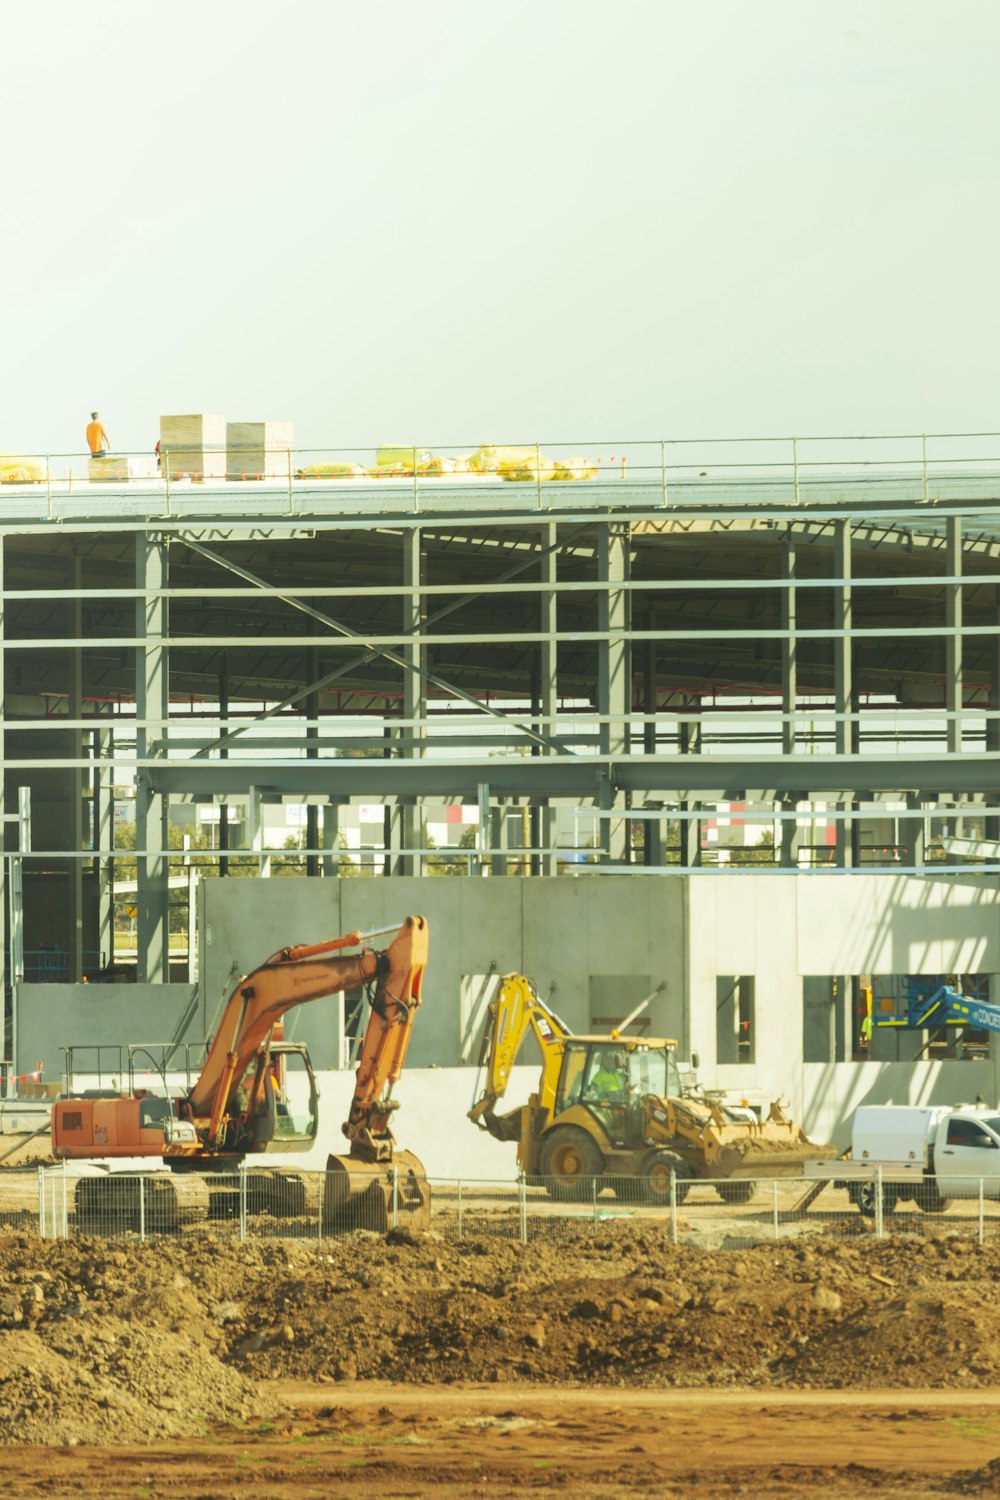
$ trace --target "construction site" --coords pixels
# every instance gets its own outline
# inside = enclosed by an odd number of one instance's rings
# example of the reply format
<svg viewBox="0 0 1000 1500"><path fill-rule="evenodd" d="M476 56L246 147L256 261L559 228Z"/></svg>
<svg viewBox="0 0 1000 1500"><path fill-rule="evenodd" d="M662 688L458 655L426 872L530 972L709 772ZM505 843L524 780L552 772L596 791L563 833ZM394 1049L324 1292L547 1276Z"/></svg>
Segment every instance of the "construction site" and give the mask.
<svg viewBox="0 0 1000 1500"><path fill-rule="evenodd" d="M290 423L163 416L156 457L47 455L1 461L4 1046L0 1138L0 1475L9 1494L321 1495L616 1494L970 1494L1000 1493L1000 1325L990 1308L1000 1249L1000 512L990 436L298 450Z"/></svg>

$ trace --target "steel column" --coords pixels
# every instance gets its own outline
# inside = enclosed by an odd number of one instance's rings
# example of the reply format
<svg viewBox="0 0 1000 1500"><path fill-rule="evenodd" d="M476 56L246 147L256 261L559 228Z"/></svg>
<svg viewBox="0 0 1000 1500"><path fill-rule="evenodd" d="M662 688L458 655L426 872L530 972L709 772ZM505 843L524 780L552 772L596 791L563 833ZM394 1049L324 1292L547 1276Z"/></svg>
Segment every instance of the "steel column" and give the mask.
<svg viewBox="0 0 1000 1500"><path fill-rule="evenodd" d="M834 525L833 567L834 573L834 628L838 632L833 639L835 708L839 716L849 715L854 709L852 639L841 633L853 628L852 590L850 581L852 562L851 554L852 532L851 522L838 520ZM840 823L837 827L835 860L838 866L847 867L853 864L855 844L851 829ZM834 736L837 755L850 755L854 747L851 723L846 717L836 719Z"/></svg>
<svg viewBox="0 0 1000 1500"><path fill-rule="evenodd" d="M80 722L83 711L83 657L82 646L83 630L81 590L83 579L82 557L75 551L71 563L71 580L73 595L71 610L71 638L74 643L69 652L69 689L67 697L67 713L72 722ZM71 860L67 866L69 967L72 980L78 983L82 976L84 963L83 864L82 860ZM71 847L81 851L84 846L84 819L85 771L80 763L86 754L84 732L78 729L72 731L69 740L72 758L79 763L65 778L69 789L68 827L71 832Z"/></svg>
<svg viewBox="0 0 1000 1500"><path fill-rule="evenodd" d="M94 799L94 867L97 886L98 950L102 962L114 963L114 837L115 833L114 730L109 726L97 728L94 735Z"/></svg>
<svg viewBox="0 0 1000 1500"><path fill-rule="evenodd" d="M629 528L627 523L608 523L598 527L597 576L602 586L598 599L598 629L609 633L606 639L598 643L597 700L602 721L599 731L600 754L608 761L628 753L628 734L625 717L630 708L629 649L627 640L629 593L621 586L628 581L629 555ZM625 853L625 824L623 820L601 819L602 858L608 862L621 862ZM623 805L608 765L600 782L598 804L602 811L616 810Z"/></svg>
<svg viewBox="0 0 1000 1500"><path fill-rule="evenodd" d="M558 713L558 648L554 637L558 628L558 594L555 589L558 582L558 526L553 522L540 533L540 541L546 549L542 557L539 598L540 626L546 637L539 649L538 701L540 714L548 717L532 727L554 739L556 726L553 718ZM537 810L538 843L548 851L555 845L556 815L550 801L546 800ZM545 852L538 861L541 875L554 876L558 873L556 855ZM553 754L550 748L533 746L533 754L540 747L545 754Z"/></svg>
<svg viewBox="0 0 1000 1500"><path fill-rule="evenodd" d="M135 652L136 709L137 717L136 742L138 759L167 759L167 732L162 728L147 730L146 719L168 720L169 711L169 666L167 605L162 595L168 580L168 548L164 538L152 533L139 533L135 542L136 588L149 591L136 602L136 635L142 642ZM165 983L169 976L169 914L168 863L162 853L150 854L137 854L137 978L140 983ZM167 846L168 796L156 786L148 769L140 769L136 778L136 850L154 849L162 852Z"/></svg>
<svg viewBox="0 0 1000 1500"><path fill-rule="evenodd" d="M946 625L957 633L945 637L945 706L951 716L947 721L947 745L949 753L960 754L962 750L963 668L963 642L961 633L963 622L963 584L959 583L946 585ZM947 521L947 570L955 578L961 577L963 559L962 522L961 516L950 516Z"/></svg>
<svg viewBox="0 0 1000 1500"><path fill-rule="evenodd" d="M422 532L415 528L402 539L403 556L402 561L403 583L410 591L401 601L402 629L413 636L400 650L409 670L404 671L402 683L403 719L425 719L427 712L427 684L422 672L427 670L427 652L419 640L424 617L424 602L419 588L423 581L423 559ZM397 860L395 874L420 876L425 873L424 856L410 852L424 845L422 804L418 798L408 798L398 804L401 854ZM418 730L410 728L401 732L414 740L408 758L421 759L425 751Z"/></svg>

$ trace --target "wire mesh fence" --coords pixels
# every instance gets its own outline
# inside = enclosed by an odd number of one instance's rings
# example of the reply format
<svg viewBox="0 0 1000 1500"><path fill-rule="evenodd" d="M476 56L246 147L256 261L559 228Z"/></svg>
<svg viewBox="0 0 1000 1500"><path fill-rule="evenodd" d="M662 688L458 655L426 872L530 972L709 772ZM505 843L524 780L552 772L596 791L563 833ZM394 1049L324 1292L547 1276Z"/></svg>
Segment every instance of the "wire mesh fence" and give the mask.
<svg viewBox="0 0 1000 1500"><path fill-rule="evenodd" d="M91 1235L145 1239L206 1231L239 1242L266 1239L319 1239L361 1231L376 1233L434 1230L448 1240L558 1241L618 1222L653 1228L668 1244L737 1249L764 1242L804 1237L869 1238L957 1235L1000 1245L1000 1178L972 1177L899 1181L879 1171L844 1182L787 1178L747 1180L670 1179L652 1190L633 1179L588 1178L492 1180L426 1178L408 1166L359 1166L357 1171L239 1168L223 1174L95 1171L82 1175L64 1166L0 1172L0 1230L23 1230L51 1238Z"/></svg>

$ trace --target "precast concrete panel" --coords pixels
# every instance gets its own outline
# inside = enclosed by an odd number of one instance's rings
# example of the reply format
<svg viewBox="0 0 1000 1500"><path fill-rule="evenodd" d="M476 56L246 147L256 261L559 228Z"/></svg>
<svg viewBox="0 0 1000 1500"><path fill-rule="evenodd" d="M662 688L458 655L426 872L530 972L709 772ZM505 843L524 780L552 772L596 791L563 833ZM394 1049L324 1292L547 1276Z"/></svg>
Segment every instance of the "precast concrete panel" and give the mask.
<svg viewBox="0 0 1000 1500"><path fill-rule="evenodd" d="M992 1106L997 1102L1000 1079L994 1060L986 1059L960 1060L845 1063L826 1065L805 1064L802 1072L803 1086L801 1101L795 1101L806 1130L813 1140L832 1140L841 1150L850 1144L850 1125L855 1110L863 1104L948 1105L974 1101L977 1096Z"/></svg>
<svg viewBox="0 0 1000 1500"><path fill-rule="evenodd" d="M1000 973L1000 890L996 877L966 875L943 878L874 875L853 877L813 876L796 884L797 969L800 974L845 974L879 973L923 974Z"/></svg>
<svg viewBox="0 0 1000 1500"><path fill-rule="evenodd" d="M238 981L283 946L301 943L316 943L343 933L339 880L232 878L201 883L203 949L201 962L202 1006L206 1030L214 1028L221 1007ZM289 1021L286 1034L293 1040L307 1042L317 1067L339 1067L343 1001L341 996L302 1007Z"/></svg>
<svg viewBox="0 0 1000 1500"><path fill-rule="evenodd" d="M63 1072L65 1047L81 1048L75 1059L75 1073L79 1075L97 1072L97 1052L81 1050L101 1047L106 1050L101 1061L107 1081L113 1072L124 1085L127 1079L115 1064L111 1049L121 1048L124 1062L128 1043L154 1045L169 1043L191 997L191 985L135 985L29 984L19 986L16 1073L30 1073L40 1059L44 1064L44 1081L55 1081ZM182 1040L196 1043L205 1040L195 1022ZM149 1086L158 1081L151 1072Z"/></svg>

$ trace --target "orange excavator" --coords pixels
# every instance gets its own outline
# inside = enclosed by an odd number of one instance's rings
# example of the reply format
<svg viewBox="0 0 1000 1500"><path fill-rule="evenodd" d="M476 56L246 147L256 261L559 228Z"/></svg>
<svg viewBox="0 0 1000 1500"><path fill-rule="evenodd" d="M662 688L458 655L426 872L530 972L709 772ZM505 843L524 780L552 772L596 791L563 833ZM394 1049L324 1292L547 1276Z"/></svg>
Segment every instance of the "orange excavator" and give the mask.
<svg viewBox="0 0 1000 1500"><path fill-rule="evenodd" d="M130 1084L128 1092L100 1090L55 1101L52 1111L52 1153L59 1159L159 1156L172 1170L175 1179L159 1177L153 1197L160 1219L171 1222L199 1195L193 1188L199 1175L207 1186L203 1217L222 1217L234 1212L234 1195L240 1191L236 1168L260 1154L308 1150L318 1134L318 1089L306 1046L283 1040L282 1019L291 1009L348 989L367 987L372 1006L358 1064L354 1097L343 1131L350 1144L348 1154L328 1156L323 1191L323 1217L326 1227L382 1228L403 1215L408 1228L429 1227L430 1202L424 1171L416 1157L396 1150L388 1120L398 1104L391 1092L402 1071L428 956L428 925L422 916L408 916L384 951L369 946L370 940L394 928L367 933L356 931L322 943L283 948L238 982L228 1000L198 1079L184 1096L166 1098ZM134 1217L115 1185L121 1185L129 1203L137 1193L129 1178L112 1175L80 1178L76 1211L86 1219ZM254 1205L283 1216L305 1210L305 1187L300 1179L277 1173L253 1174ZM304 1113L296 1113L295 1093L308 1095ZM305 1088L289 1089L296 1070Z"/></svg>

